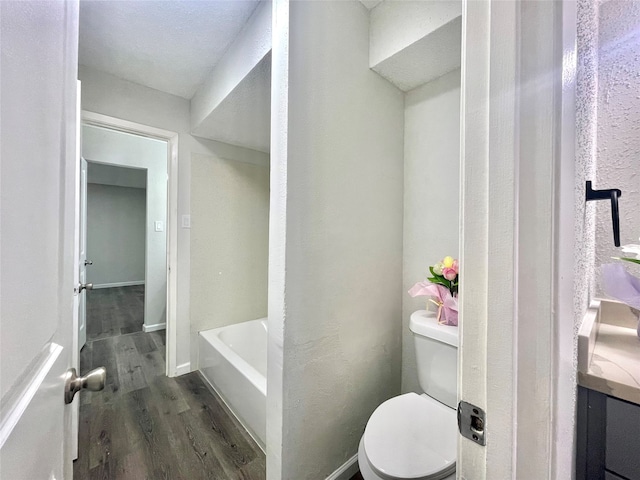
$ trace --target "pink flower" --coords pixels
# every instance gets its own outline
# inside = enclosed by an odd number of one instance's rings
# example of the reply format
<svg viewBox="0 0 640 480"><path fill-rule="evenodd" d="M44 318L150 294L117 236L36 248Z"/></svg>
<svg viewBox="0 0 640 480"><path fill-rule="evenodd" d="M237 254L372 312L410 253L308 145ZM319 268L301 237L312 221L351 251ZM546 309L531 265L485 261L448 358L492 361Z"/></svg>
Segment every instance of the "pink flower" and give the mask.
<svg viewBox="0 0 640 480"><path fill-rule="evenodd" d="M450 281L452 281L456 278L457 274L454 268L450 267L445 267L442 274L444 278Z"/></svg>
<svg viewBox="0 0 640 480"><path fill-rule="evenodd" d="M458 260L454 260L452 267L456 274L460 273L459 272L459 264Z"/></svg>

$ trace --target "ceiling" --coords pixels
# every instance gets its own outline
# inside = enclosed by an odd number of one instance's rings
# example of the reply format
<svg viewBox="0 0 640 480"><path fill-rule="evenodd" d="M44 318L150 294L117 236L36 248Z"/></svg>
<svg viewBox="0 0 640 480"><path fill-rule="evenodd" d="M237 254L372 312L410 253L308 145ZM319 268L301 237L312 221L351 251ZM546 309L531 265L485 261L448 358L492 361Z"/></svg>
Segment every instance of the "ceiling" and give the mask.
<svg viewBox="0 0 640 480"><path fill-rule="evenodd" d="M258 5L258 0L130 0L124 1L102 0L80 0L80 36L79 63L130 81L185 98L190 99L212 68L220 59Z"/></svg>

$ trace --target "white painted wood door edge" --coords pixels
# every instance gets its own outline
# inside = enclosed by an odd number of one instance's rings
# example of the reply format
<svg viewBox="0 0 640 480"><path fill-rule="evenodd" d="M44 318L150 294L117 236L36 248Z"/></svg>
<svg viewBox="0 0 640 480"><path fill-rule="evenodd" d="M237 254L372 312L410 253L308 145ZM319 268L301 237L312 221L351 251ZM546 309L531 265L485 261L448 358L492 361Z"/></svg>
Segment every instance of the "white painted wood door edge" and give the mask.
<svg viewBox="0 0 640 480"><path fill-rule="evenodd" d="M461 347L459 351L459 392L462 399L486 409L487 447L483 447L459 437L458 477L480 479L505 478L570 478L572 455L572 435L571 362L566 360L567 350L573 352L573 313L573 257L569 252L573 244L573 211L574 195L572 135L572 85L575 74L575 51L572 58L571 36L575 45L575 19L566 5L554 2L463 2L463 42L461 124L461 263L463 282L461 286Z"/></svg>
<svg viewBox="0 0 640 480"><path fill-rule="evenodd" d="M108 128L119 131L161 140L168 141L168 202L167 209L168 215L167 246L167 311L166 342L167 346L166 359L166 375L172 377L178 375L177 354L177 253L178 223L178 133L118 118L82 110L82 120L84 124Z"/></svg>

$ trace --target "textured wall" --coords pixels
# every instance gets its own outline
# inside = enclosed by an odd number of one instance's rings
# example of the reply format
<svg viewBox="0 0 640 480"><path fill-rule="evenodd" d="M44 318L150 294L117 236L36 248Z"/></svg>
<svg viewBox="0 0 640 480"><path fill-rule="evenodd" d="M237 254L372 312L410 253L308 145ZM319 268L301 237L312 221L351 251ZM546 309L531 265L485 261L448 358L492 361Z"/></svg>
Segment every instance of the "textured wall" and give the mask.
<svg viewBox="0 0 640 480"><path fill-rule="evenodd" d="M612 0L600 3L599 28L598 88L597 119L597 188L620 188L623 193L619 203L621 244L637 243L640 236L640 0ZM596 266L613 261L610 257L619 255L621 251L613 246L610 206L607 202L598 202L596 209ZM629 270L640 276L640 266L628 265Z"/></svg>
<svg viewBox="0 0 640 480"><path fill-rule="evenodd" d="M223 159L211 155L193 154L192 159L192 177L191 196L192 214L191 237L191 327L194 334L199 331L263 317L267 315L267 297L269 210L269 167L267 154L262 165Z"/></svg>
<svg viewBox="0 0 640 480"><path fill-rule="evenodd" d="M585 181L595 179L597 146L597 102L598 80L598 13L596 0L580 0L578 4L577 45L578 63L576 85L576 154L575 185L575 228L576 252L574 309L575 313L574 323L576 335L594 292L595 236L595 206L592 202L584 203Z"/></svg>
<svg viewBox="0 0 640 480"><path fill-rule="evenodd" d="M95 286L123 282L145 282L145 247L146 189L89 183L87 190L87 258L93 261L93 265L87 268L87 280Z"/></svg>
<svg viewBox="0 0 640 480"><path fill-rule="evenodd" d="M447 255L458 257L459 241L459 226L460 110L460 69L456 70L407 93L405 99L404 182L403 290L402 294L403 308L403 339L402 390L420 392L417 375L413 338L409 329L409 317L413 311L425 308L425 297L411 298L406 292L415 282L426 279L429 266Z"/></svg>
<svg viewBox="0 0 640 480"><path fill-rule="evenodd" d="M282 450L282 473L270 470L268 478L294 480L325 478L355 454L368 417L380 403L400 392L401 332L403 143L403 94L368 68L369 22L367 9L357 1L290 2L287 149L283 157L272 157L272 168L286 183L286 237L279 236L275 239L286 242L286 267L272 277L275 281L284 279L284 322L269 318L270 325L284 324L283 386L282 393L282 446L269 443L269 448ZM280 453L268 453L272 460Z"/></svg>

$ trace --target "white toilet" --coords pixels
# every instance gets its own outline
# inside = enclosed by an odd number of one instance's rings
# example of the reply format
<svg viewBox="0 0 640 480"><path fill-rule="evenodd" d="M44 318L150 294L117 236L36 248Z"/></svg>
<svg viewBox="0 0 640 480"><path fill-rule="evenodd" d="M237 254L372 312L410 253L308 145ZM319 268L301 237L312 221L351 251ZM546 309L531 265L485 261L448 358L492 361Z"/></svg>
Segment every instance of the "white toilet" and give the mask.
<svg viewBox="0 0 640 480"><path fill-rule="evenodd" d="M408 393L388 400L379 406L370 417L360 443L358 454L359 467L364 480L399 480L403 479L424 480L443 480L455 479L455 469L457 450L457 364L458 328L439 324L433 312L421 310L410 315L410 326L416 349L417 370L423 394Z"/></svg>

